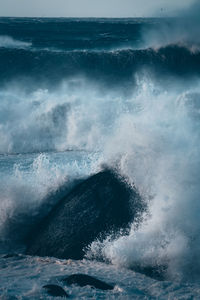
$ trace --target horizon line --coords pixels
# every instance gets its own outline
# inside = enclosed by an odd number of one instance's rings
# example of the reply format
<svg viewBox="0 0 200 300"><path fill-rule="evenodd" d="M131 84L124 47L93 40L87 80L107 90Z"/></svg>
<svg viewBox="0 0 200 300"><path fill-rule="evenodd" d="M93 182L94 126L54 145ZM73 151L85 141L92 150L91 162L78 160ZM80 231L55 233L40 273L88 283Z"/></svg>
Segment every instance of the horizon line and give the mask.
<svg viewBox="0 0 200 300"><path fill-rule="evenodd" d="M67 16L0 16L0 18L26 18L28 19L35 18L42 19L40 18L47 19L49 18L54 19L59 19L57 18L64 19L153 19L176 18L180 18L177 16L148 16L126 17L125 16L119 17L89 17Z"/></svg>

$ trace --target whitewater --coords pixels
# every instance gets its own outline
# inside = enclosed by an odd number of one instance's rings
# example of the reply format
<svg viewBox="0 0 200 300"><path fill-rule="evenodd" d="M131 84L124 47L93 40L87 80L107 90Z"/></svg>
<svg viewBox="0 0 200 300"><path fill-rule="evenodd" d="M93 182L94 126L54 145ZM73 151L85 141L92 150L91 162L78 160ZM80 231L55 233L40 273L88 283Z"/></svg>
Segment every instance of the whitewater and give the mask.
<svg viewBox="0 0 200 300"><path fill-rule="evenodd" d="M199 43L196 34L199 23L190 23L191 28L196 28L191 36L177 19L46 19L0 18L0 246L0 296L4 299L49 299L41 287L50 282L58 283L59 276L75 273L89 274L114 285L113 291L103 291L75 286L63 287L72 299L199 299L200 287L200 223L199 219L200 203L200 67ZM25 255L25 238L33 226L43 219L58 201L56 194L62 186L70 191L79 179L84 179L102 170L105 166L117 171L131 188L136 188L147 208L143 214L128 227L126 233L108 235L104 240L95 240L88 246L83 261L61 260L50 257L41 258ZM141 268L158 267L165 271L165 280L157 280L133 271L137 267Z"/></svg>

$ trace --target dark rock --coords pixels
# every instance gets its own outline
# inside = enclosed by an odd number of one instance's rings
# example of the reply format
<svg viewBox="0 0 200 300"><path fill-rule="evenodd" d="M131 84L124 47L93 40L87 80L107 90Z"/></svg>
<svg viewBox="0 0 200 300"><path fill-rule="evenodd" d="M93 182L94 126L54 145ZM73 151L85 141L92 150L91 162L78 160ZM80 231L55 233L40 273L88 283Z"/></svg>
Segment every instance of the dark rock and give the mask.
<svg viewBox="0 0 200 300"><path fill-rule="evenodd" d="M16 206L13 211L12 217L6 219L3 228L3 237L9 240L5 242L9 251L13 251L11 249L17 245L21 248L21 246L27 243L27 237L29 240L30 234L34 230L37 224L41 223L44 218L48 216L48 215L58 202L70 192L74 187L82 182L82 180L78 179L77 180L69 181L65 184L64 184L45 198L43 199L42 203L38 204L38 206L29 206L28 202L21 207L20 205Z"/></svg>
<svg viewBox="0 0 200 300"><path fill-rule="evenodd" d="M19 255L15 253L11 253L9 254L5 254L3 257L4 259L16 257L19 257Z"/></svg>
<svg viewBox="0 0 200 300"><path fill-rule="evenodd" d="M75 275L71 275L66 278L62 279L62 281L68 285L76 284L82 287L86 286L90 286L97 289L104 290L111 290L114 288L113 286L91 276L83 274L73 274Z"/></svg>
<svg viewBox="0 0 200 300"><path fill-rule="evenodd" d="M160 266L144 266L136 265L131 268L135 272L143 274L148 277L152 278L159 281L163 281L166 280L167 268L167 266L166 265Z"/></svg>
<svg viewBox="0 0 200 300"><path fill-rule="evenodd" d="M14 253L9 253L11 254L6 254L2 256L3 259L7 259L11 258L15 260L20 260L24 258L23 255L16 254Z"/></svg>
<svg viewBox="0 0 200 300"><path fill-rule="evenodd" d="M46 285L42 287L47 291L47 292L49 296L59 297L63 297L68 298L69 296L64 290L63 288L57 285L56 285L50 284L52 285Z"/></svg>
<svg viewBox="0 0 200 300"><path fill-rule="evenodd" d="M18 298L14 296L2 295L0 297L1 300L17 300Z"/></svg>
<svg viewBox="0 0 200 300"><path fill-rule="evenodd" d="M118 177L115 173L109 170L105 170L87 179L75 187L67 196L62 199L30 236L32 236L28 243L27 254L31 255L46 256L50 256L67 259L82 259L84 255L84 247L88 246L92 241L108 232L115 231L123 228L127 228L128 225L142 208L140 198L136 191L129 188L122 179Z"/></svg>

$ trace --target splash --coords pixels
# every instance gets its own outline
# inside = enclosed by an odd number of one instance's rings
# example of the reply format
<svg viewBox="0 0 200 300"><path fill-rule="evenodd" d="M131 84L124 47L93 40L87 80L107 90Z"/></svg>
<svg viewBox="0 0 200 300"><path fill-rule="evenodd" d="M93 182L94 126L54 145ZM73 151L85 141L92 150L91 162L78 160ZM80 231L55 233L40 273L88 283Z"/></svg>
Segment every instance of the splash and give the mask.
<svg viewBox="0 0 200 300"><path fill-rule="evenodd" d="M128 235L115 238L109 237L103 242L96 241L91 246L88 256L100 256L114 264L131 268L139 265L144 267L161 266L167 266L168 276L183 276L187 269L191 269L191 274L198 274L199 264L198 256L200 245L199 233L200 229L198 213L200 208L199 171L200 167L199 128L199 85L191 89L178 94L174 91L163 91L146 80L141 82L138 92L129 102L129 108L126 112L121 114L115 124L115 130L106 145L104 154L108 161L118 158L118 165L120 172L128 178L130 183L135 185L149 205L149 209L141 224L133 224Z"/></svg>
<svg viewBox="0 0 200 300"><path fill-rule="evenodd" d="M199 110L200 85L198 80L185 86L174 86L164 88L142 76L137 76L136 81L137 85L127 97L114 92L103 93L95 87L84 82L77 87L77 81L69 82L60 89L53 92L40 90L30 95L27 102L25 93L16 93L12 106L3 105L10 99L11 90L1 105L2 111L7 109L7 120L1 126L1 133L5 138L1 144L1 151L30 153L47 148L57 152L65 149L82 150L86 155L77 160L72 159L68 166L62 159L56 164L49 160L51 153L47 156L42 154L35 158L29 169L30 178L20 165L15 166L13 189L7 190L3 187L5 198L1 223L5 223L6 218L15 214L16 210L28 211L31 206L30 215L40 209L40 205L47 194L55 190L67 180L67 174L74 174L74 178L81 174L86 176L94 172L103 163L119 169L120 173L126 177L129 183L135 185L144 199L148 204L148 211L140 224L133 224L128 235L123 235L115 239L109 237L103 242L95 242L91 245L90 254L94 257L101 257L115 264L131 268L136 265L149 266L167 265L168 275L182 276L188 267L194 275L198 273L199 264L198 256L200 244L199 233L199 219L198 212L200 208L199 171L200 167L199 126ZM92 153L89 159L90 163L85 163L88 151ZM31 202L26 201L31 198Z"/></svg>
<svg viewBox="0 0 200 300"><path fill-rule="evenodd" d="M135 265L153 266L158 265L167 265L169 274L183 274L187 268L195 269L193 273L197 273L199 265L198 254L200 245L198 212L200 208L199 198L200 194L199 185L200 154L199 139L199 109L200 85L198 80L185 86L174 86L164 88L142 76L138 76L136 80L137 88L133 88L132 92L125 96L112 92L105 93L85 81L75 81L66 83L61 89L53 92L40 90L28 96L30 101L26 101L26 94L15 93L15 97L12 106L3 105L11 98L7 96L1 107L7 110L7 118L1 127L1 133L5 138L1 144L2 150L29 153L47 148L56 151L62 151L67 149L82 150L84 154L89 151L95 155L90 156L90 164L81 164L81 172L74 173L74 177L81 173L87 175L95 171L103 163L118 168L120 173L126 177L130 184L134 184L137 188L149 207L147 214L143 218L143 222L137 225L133 224L128 235L119 237L117 239L109 238L102 243L94 242L91 246L91 252L94 257L100 256L113 263L131 268ZM14 178L26 183L27 192L23 192L24 198L20 198L15 188L13 192L14 197L10 207L17 207L17 198L23 203L27 203L28 194L32 193L30 207L41 201L50 190L54 190L66 180L66 175L80 167L80 160L72 164L66 169L67 164L60 161L58 166L50 163L48 158L40 154L32 165L30 180L27 184L27 173L16 167ZM6 199L5 203L9 206L10 200ZM12 210L6 209L12 215ZM14 187L20 186L18 182Z"/></svg>
<svg viewBox="0 0 200 300"><path fill-rule="evenodd" d="M74 186L74 181L83 178L96 171L98 164L98 156L94 153L55 153L25 154L6 156L0 157L0 162L1 166L0 175L2 179L0 185L0 231L1 235L0 242L5 241L9 241L15 244L21 242L34 225L45 216L62 197L62 191L66 194Z"/></svg>
<svg viewBox="0 0 200 300"><path fill-rule="evenodd" d="M181 8L176 10L176 18L169 18L164 21L159 27L151 28L152 29L143 30L143 41L144 47L158 49L161 47L165 47L169 45L175 45L188 48L192 53L196 53L200 51L199 26L200 28L200 16L199 11L200 5L198 0L196 0L191 2L186 9Z"/></svg>

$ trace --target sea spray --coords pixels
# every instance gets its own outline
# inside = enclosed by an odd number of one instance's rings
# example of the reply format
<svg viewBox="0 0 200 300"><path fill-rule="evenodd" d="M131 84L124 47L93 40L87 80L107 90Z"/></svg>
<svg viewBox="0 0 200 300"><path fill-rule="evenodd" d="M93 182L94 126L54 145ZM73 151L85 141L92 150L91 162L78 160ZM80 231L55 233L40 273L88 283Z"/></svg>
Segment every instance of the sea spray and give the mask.
<svg viewBox="0 0 200 300"><path fill-rule="evenodd" d="M105 156L108 160L113 157L119 157L118 165L121 173L129 178L130 183L134 183L141 194L148 201L149 209L142 223L135 227L134 223L129 234L113 240L108 238L103 243L95 242L91 245L91 251L88 255L94 250L97 256L101 255L115 264L132 268L138 264L144 267L168 265L168 276L185 276L188 267L191 271L190 277L198 276L198 254L200 245L199 234L200 229L198 212L200 208L199 171L200 165L199 152L199 114L197 110L199 95L198 91L199 85L178 95L173 91L163 91L145 80L141 84L137 95L132 96L133 109L121 114L115 125L116 131L110 139L105 150ZM135 106L140 108L135 110Z"/></svg>
<svg viewBox="0 0 200 300"><path fill-rule="evenodd" d="M13 224L13 220L19 220L18 226L12 231L12 236L29 226L29 222L45 215L58 200L50 196L64 185L78 178L84 178L101 170L102 165L108 165L118 171L130 184L136 187L148 208L145 214L124 233L109 237L103 242L93 242L88 256L102 259L127 268L142 267L157 267L166 270L168 278L198 279L199 271L199 166L199 96L200 92L199 79L199 43L195 37L198 27L188 39L188 32L182 35L172 24L163 39L161 24L167 20L58 20L11 20L3 19L0 25L1 31L14 40L32 44L26 47L17 46L0 48L0 172L1 228L2 238L9 238L6 225ZM152 28L157 30L158 44L148 33ZM150 38L149 44L144 43L142 32ZM76 26L76 33L65 33ZM38 27L43 38L37 39ZM167 38L171 36L170 30L174 31L173 40ZM24 37L23 27L28 31ZM82 32L83 24L87 30ZM104 30L109 26L110 32ZM26 219L21 218L25 213Z"/></svg>

